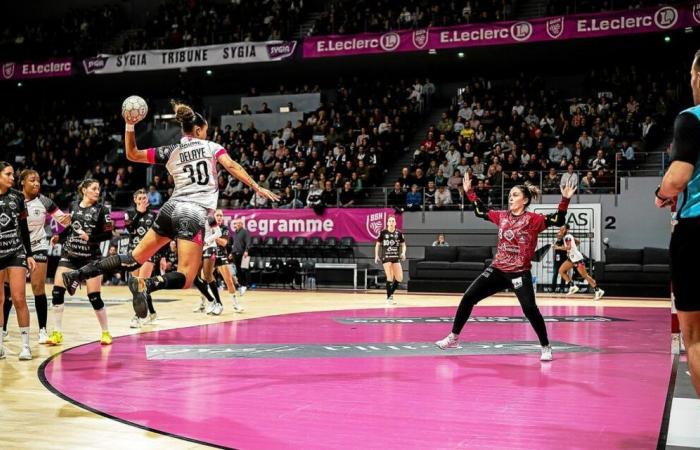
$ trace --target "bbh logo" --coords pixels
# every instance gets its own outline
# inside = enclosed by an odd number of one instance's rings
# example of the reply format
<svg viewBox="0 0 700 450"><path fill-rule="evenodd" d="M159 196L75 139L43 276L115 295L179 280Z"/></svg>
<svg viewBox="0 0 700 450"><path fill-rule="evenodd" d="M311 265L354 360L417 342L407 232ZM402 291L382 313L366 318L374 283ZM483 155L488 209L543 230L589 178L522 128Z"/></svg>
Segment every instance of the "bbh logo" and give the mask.
<svg viewBox="0 0 700 450"><path fill-rule="evenodd" d="M380 46L384 51L391 52L395 50L399 47L401 39L399 35L395 32L391 32L385 34L381 36L380 41Z"/></svg>
<svg viewBox="0 0 700 450"><path fill-rule="evenodd" d="M700 24L700 3L696 3L693 7L692 12L692 16L696 23Z"/></svg>
<svg viewBox="0 0 700 450"><path fill-rule="evenodd" d="M13 78L15 70L15 64L12 62L8 63L3 64L2 68L2 72L3 76L5 79L9 79Z"/></svg>
<svg viewBox="0 0 700 450"><path fill-rule="evenodd" d="M656 25L660 28L664 29L668 29L672 27L676 24L678 17L678 13L676 9L669 6L660 8L655 14L654 17L654 21Z"/></svg>
<svg viewBox="0 0 700 450"><path fill-rule="evenodd" d="M419 30L415 30L412 36L413 44L417 49L422 49L426 46L428 42L429 32L427 29L423 29Z"/></svg>
<svg viewBox="0 0 700 450"><path fill-rule="evenodd" d="M511 36L517 41L524 41L530 38L532 34L532 26L529 22L524 21L518 22L512 25L510 30L511 32Z"/></svg>
<svg viewBox="0 0 700 450"><path fill-rule="evenodd" d="M551 19L546 21L546 31L549 36L553 39L557 39L563 34L564 28L564 18L562 17Z"/></svg>
<svg viewBox="0 0 700 450"><path fill-rule="evenodd" d="M366 220L366 229L370 236L374 239L378 238L380 233L384 226L386 219L386 212L379 212L377 213L368 214Z"/></svg>

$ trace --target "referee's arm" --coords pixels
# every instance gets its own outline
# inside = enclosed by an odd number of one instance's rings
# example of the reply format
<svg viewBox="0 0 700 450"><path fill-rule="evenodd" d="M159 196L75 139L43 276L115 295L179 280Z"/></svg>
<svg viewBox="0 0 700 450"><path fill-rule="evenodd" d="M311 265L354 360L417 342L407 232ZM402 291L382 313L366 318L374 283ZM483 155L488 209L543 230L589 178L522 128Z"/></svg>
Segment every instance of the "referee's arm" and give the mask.
<svg viewBox="0 0 700 450"><path fill-rule="evenodd" d="M683 113L678 116L674 125L674 133L671 154L671 164L662 181L657 194L657 206L668 206L670 202L665 202L661 199L673 199L686 188L687 183L691 178L700 154L700 121L692 113Z"/></svg>

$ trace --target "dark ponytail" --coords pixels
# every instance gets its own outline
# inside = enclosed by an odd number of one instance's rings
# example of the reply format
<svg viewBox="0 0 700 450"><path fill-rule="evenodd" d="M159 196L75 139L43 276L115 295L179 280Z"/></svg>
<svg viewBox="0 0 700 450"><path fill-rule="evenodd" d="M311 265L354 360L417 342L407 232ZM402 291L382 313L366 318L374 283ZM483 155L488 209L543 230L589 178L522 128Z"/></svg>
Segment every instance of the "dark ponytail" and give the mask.
<svg viewBox="0 0 700 450"><path fill-rule="evenodd" d="M192 133L195 126L200 127L206 126L207 122L201 114L195 112L189 105L172 100L171 102L175 115L175 119L181 126L184 133Z"/></svg>

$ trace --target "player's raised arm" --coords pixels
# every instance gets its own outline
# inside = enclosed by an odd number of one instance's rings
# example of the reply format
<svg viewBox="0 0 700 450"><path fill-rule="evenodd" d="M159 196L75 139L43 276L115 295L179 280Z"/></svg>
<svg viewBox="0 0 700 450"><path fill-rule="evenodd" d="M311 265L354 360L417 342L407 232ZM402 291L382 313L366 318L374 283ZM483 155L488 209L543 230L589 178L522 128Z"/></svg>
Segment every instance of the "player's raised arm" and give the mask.
<svg viewBox="0 0 700 450"><path fill-rule="evenodd" d="M130 96L122 103L122 115L126 123L124 140L127 159L134 162L149 163L148 150L141 150L137 148L135 133L135 124L144 119L148 111L147 103L141 97L135 96Z"/></svg>

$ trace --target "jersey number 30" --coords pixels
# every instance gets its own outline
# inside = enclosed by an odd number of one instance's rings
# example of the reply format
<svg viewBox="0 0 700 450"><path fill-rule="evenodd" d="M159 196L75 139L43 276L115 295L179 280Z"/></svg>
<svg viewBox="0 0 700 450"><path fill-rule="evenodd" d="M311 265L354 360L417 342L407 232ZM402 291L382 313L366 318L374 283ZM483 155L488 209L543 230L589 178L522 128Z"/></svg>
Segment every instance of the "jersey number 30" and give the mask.
<svg viewBox="0 0 700 450"><path fill-rule="evenodd" d="M184 166L183 169L188 175L192 184L196 183L200 185L206 185L209 183L209 179L208 166L206 161L200 161L195 165L189 164ZM196 177L194 176L196 171Z"/></svg>

